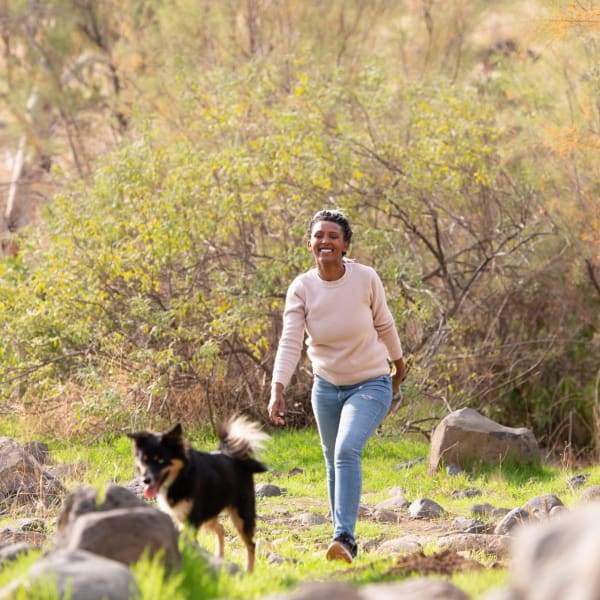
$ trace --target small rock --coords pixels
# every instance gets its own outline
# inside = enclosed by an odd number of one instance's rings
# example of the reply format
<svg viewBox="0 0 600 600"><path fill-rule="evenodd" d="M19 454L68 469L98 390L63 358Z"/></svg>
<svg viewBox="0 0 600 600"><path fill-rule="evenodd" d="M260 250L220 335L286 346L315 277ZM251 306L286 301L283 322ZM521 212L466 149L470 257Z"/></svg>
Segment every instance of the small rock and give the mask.
<svg viewBox="0 0 600 600"><path fill-rule="evenodd" d="M261 498L268 497L275 497L280 496L286 492L284 488L271 484L258 484L255 489L256 496Z"/></svg>
<svg viewBox="0 0 600 600"><path fill-rule="evenodd" d="M422 550L422 545L415 536L404 536L404 537L388 540L381 544L376 550L376 554L381 555L385 555L408 554Z"/></svg>
<svg viewBox="0 0 600 600"><path fill-rule="evenodd" d="M266 556L267 560L267 564L272 565L276 565L283 564L287 561L284 557L279 554L273 552L269 552Z"/></svg>
<svg viewBox="0 0 600 600"><path fill-rule="evenodd" d="M386 500L381 502L376 505L375 509L394 510L402 510L406 509L411 505L410 501L406 499L403 495L398 495Z"/></svg>
<svg viewBox="0 0 600 600"><path fill-rule="evenodd" d="M443 517L447 512L436 502L427 498L422 498L412 502L408 510L410 517L416 519L435 519Z"/></svg>
<svg viewBox="0 0 600 600"><path fill-rule="evenodd" d="M411 468L424 462L425 462L425 458L424 457L420 457L420 458L413 459L397 465L392 468L394 470L403 470Z"/></svg>
<svg viewBox="0 0 600 600"><path fill-rule="evenodd" d="M485 523L481 520L463 517L458 517L460 518L455 519L454 524L456 528L465 533L476 533L480 534L485 533L489 533L491 526Z"/></svg>
<svg viewBox="0 0 600 600"><path fill-rule="evenodd" d="M464 471L460 465L453 463L446 465L446 471L449 476L456 476L464 472Z"/></svg>
<svg viewBox="0 0 600 600"><path fill-rule="evenodd" d="M315 513L304 513L298 516L298 520L303 526L308 527L325 524L329 522L327 518L322 515Z"/></svg>
<svg viewBox="0 0 600 600"><path fill-rule="evenodd" d="M9 525L1 529L0 530L0 544L16 544L21 543L30 544L37 547L41 547L46 543L47 539L46 534L40 531L23 529L17 525Z"/></svg>
<svg viewBox="0 0 600 600"><path fill-rule="evenodd" d="M484 516L482 517L490 516L494 510L494 506L488 503L479 503L471 506L470 511L472 515L479 516Z"/></svg>
<svg viewBox="0 0 600 600"><path fill-rule="evenodd" d="M363 543L361 547L362 551L365 553L376 551L380 544L380 540L374 539L370 539Z"/></svg>
<svg viewBox="0 0 600 600"><path fill-rule="evenodd" d="M589 481L591 475L587 474L577 474L568 479L567 484L572 491L580 487Z"/></svg>
<svg viewBox="0 0 600 600"><path fill-rule="evenodd" d="M509 535L513 533L515 529L529 521L530 517L529 513L522 508L515 508L508 513L498 524L494 530L494 534L499 535Z"/></svg>
<svg viewBox="0 0 600 600"><path fill-rule="evenodd" d="M456 533L442 536L435 540L437 547L441 549L451 549L457 552L482 553L500 558L504 558L509 556L512 546L512 537L503 535L494 535L471 533Z"/></svg>
<svg viewBox="0 0 600 600"><path fill-rule="evenodd" d="M536 496L525 503L522 508L538 520L543 520L549 517L551 509L557 506L564 506L563 502L556 496L552 494L545 494Z"/></svg>
<svg viewBox="0 0 600 600"><path fill-rule="evenodd" d="M454 490L451 494L452 497L460 499L463 498L469 498L479 496L483 495L482 494L481 490L477 489L470 489L466 490Z"/></svg>
<svg viewBox="0 0 600 600"><path fill-rule="evenodd" d="M398 521L398 514L393 511L380 508L376 508L372 515L375 520L380 522L397 523Z"/></svg>
<svg viewBox="0 0 600 600"><path fill-rule="evenodd" d="M595 502L600 500L600 485L595 485L588 487L584 490L579 499L580 503L586 504L591 502Z"/></svg>
<svg viewBox="0 0 600 600"><path fill-rule="evenodd" d="M555 506L551 509L549 514L550 518L554 518L562 516L570 512L568 508L564 506Z"/></svg>

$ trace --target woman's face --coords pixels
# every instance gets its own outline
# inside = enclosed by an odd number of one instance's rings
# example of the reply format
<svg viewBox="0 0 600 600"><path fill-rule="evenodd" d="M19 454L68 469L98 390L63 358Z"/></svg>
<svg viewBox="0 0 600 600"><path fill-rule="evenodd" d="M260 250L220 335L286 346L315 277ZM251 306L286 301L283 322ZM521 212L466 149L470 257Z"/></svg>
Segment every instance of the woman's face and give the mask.
<svg viewBox="0 0 600 600"><path fill-rule="evenodd" d="M350 242L345 240L342 226L336 223L329 221L318 221L313 225L310 238L307 245L312 254L315 261L318 265L326 266L332 264L338 264L342 262L343 253L347 252L349 248Z"/></svg>

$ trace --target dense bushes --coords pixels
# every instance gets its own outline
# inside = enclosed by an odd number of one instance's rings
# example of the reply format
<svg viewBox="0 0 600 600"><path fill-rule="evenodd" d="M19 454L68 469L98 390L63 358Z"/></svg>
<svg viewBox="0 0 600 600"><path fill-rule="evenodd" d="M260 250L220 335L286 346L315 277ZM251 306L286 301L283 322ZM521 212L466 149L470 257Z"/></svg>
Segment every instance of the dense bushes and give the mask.
<svg viewBox="0 0 600 600"><path fill-rule="evenodd" d="M373 265L382 275L411 365L404 391L407 403L402 423L469 404L508 424L531 426L550 447L589 448L595 442L594 391L598 351L598 304L600 299L572 230L557 218L555 195L546 188L547 155L530 127L538 124L530 106L549 103L546 88L525 80L501 54L494 66L499 77L457 76L455 66L412 82L375 57L314 64L309 54L298 50L288 56L258 57L245 62L214 61L200 76L188 61L164 66L169 88L167 97L153 96L151 82L129 119L129 134L113 152L101 158L90 181L70 184L47 208L42 228L22 235L21 254L0 264L0 368L2 401L39 415L43 425L68 433L162 419L209 419L238 410L264 418L285 290L295 274L311 265L305 247L305 226L311 212L324 206L341 207L349 214L356 231L352 257ZM305 365L299 369L287 395L295 424L309 422L308 395L310 376ZM552 173L552 190L566 179L567 169ZM532 75L539 66L521 61L521 69Z"/></svg>

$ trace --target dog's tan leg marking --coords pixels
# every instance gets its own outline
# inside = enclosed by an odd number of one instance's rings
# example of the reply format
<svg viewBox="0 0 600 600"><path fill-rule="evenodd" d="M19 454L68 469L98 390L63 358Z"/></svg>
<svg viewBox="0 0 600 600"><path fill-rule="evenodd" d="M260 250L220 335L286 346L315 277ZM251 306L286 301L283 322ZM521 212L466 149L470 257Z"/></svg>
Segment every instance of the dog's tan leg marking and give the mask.
<svg viewBox="0 0 600 600"><path fill-rule="evenodd" d="M246 548L246 572L252 572L254 568L255 556L255 544L253 540L254 531L248 537L244 531L244 522L235 508L226 508L236 529Z"/></svg>
<svg viewBox="0 0 600 600"><path fill-rule="evenodd" d="M202 524L202 527L212 531L215 535L217 539L217 549L215 555L220 558L224 558L224 542L225 530L222 524L219 522L218 517L216 517Z"/></svg>

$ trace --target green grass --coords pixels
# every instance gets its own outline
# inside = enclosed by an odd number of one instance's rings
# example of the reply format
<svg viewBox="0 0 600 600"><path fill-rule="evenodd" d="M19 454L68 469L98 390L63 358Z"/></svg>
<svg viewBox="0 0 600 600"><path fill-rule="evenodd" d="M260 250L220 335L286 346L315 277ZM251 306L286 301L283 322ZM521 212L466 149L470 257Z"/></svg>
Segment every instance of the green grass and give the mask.
<svg viewBox="0 0 600 600"><path fill-rule="evenodd" d="M272 483L285 489L284 496L258 499L258 553L255 571L252 575L220 573L215 579L202 567L189 540L182 538L183 566L176 574L166 574L157 560L142 560L134 569L144 599L155 598L157 589L167 598L225 598L234 599L259 598L292 588L306 581L333 579L359 585L400 577L387 575L395 560L368 553L361 553L350 569L324 560L324 551L332 536L330 523L305 528L294 521L301 513L329 514L324 467L319 440L315 430L298 431L290 430L276 431L262 458L272 470L256 477L256 483ZM441 470L432 476L427 473L428 444L400 435L390 420L381 432L370 440L363 458L363 505L372 506L390 497L390 489L402 487L408 500L426 497L435 500L449 512L449 518L469 515L472 504L484 501L498 507L514 508L537 494L554 493L568 506L576 502L578 494L570 491L566 483L571 472L560 468L547 466L534 469L508 465L476 468L473 472L451 477ZM123 433L104 437L92 444L55 441L49 441L53 462L76 465L64 482L68 489L92 485L101 491L110 483L127 484L135 477L130 440ZM456 573L450 580L474 598L505 584L509 575L505 568ZM400 537L404 533L401 525L377 522L370 519L358 519L357 534L359 541ZM225 557L240 566L244 565L244 550L228 519L223 518L227 533ZM213 449L217 441L212 433L199 430L188 432L191 442L200 449ZM30 559L25 557L0 574L0 587L30 564ZM474 498L458 499L452 496L452 491L479 488L483 495ZM214 551L214 540L211 534L201 531L197 542L210 551ZM595 467L586 470L590 475L589 485L600 483L600 470ZM396 465L421 457L426 460L408 469L396 469ZM271 565L267 560L268 551L284 558L283 564ZM481 556L473 558L485 564L493 561L492 557ZM17 430L11 426L0 432L0 436ZM426 547L426 554L435 551Z"/></svg>

